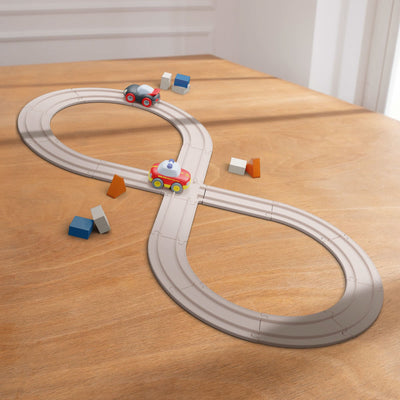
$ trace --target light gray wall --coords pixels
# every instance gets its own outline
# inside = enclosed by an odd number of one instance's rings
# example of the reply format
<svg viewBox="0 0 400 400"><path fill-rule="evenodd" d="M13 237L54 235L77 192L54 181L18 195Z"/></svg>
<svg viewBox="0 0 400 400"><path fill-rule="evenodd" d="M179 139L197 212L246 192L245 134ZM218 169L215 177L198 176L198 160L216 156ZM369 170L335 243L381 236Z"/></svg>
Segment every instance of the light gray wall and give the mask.
<svg viewBox="0 0 400 400"><path fill-rule="evenodd" d="M372 34L372 30L376 8L376 1L366 0L338 0L334 2L326 1L319 1L317 5L311 68L308 86L323 93L327 93L352 103L361 104L364 93L364 84L366 76Z"/></svg>
<svg viewBox="0 0 400 400"><path fill-rule="evenodd" d="M9 65L87 60L149 57L200 54L213 54L306 86L309 78L316 0L160 0L52 0L2 0L0 6L0 65Z"/></svg>
<svg viewBox="0 0 400 400"><path fill-rule="evenodd" d="M119 0L54 0L50 1L40 0L1 0L0 5L0 65L10 65L104 59L133 58L163 56L211 53L213 48L213 34L215 5L213 0L139 0L135 1Z"/></svg>
<svg viewBox="0 0 400 400"><path fill-rule="evenodd" d="M318 0L317 6L311 67L308 87L339 98L346 101L363 106L374 111L385 112L389 92L399 28L400 18L400 0Z"/></svg>
<svg viewBox="0 0 400 400"><path fill-rule="evenodd" d="M219 0L217 8L217 18L219 22L216 28L216 54L238 63L305 86L308 85L311 62L314 28L317 0L303 0L299 1L287 0ZM230 14L227 15L226 9L230 9Z"/></svg>

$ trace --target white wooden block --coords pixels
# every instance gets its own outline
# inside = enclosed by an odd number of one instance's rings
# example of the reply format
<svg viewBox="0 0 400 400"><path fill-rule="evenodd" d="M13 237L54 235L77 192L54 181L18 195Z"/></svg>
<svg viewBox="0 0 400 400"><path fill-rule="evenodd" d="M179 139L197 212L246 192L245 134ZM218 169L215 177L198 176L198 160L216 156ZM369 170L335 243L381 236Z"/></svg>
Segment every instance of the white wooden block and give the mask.
<svg viewBox="0 0 400 400"><path fill-rule="evenodd" d="M245 173L247 162L248 161L232 157L229 166L228 171L232 173L240 175L244 175Z"/></svg>
<svg viewBox="0 0 400 400"><path fill-rule="evenodd" d="M164 72L162 76L161 81L160 88L164 90L168 90L170 87L171 86L172 74L167 72Z"/></svg>

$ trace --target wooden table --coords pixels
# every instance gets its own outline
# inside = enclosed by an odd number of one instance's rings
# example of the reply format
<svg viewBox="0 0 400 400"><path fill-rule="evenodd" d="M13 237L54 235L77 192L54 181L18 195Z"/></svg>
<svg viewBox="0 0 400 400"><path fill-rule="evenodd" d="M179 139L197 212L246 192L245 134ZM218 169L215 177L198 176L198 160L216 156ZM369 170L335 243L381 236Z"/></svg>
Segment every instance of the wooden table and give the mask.
<svg viewBox="0 0 400 400"><path fill-rule="evenodd" d="M0 68L0 149L2 194L1 198L0 363L0 399L280 399L400 399L400 270L399 266L400 208L400 123L383 116L275 78L211 56L71 63ZM339 345L314 349L283 349L250 343L219 332L189 315L167 296L154 278L147 259L147 240L162 197L132 188L115 200L105 195L109 184L69 173L42 160L23 144L15 126L20 109L33 98L51 91L77 87L125 88L129 83L146 83L157 87L163 71L191 75L191 91L184 96L164 90L161 98L183 109L203 123L213 139L214 149L205 183L224 188L286 203L321 217L349 235L369 254L382 278L385 292L384 306L376 323L359 337ZM303 315L321 311L336 303L344 291L344 279L339 264L321 245L297 231L278 224L199 205L187 250L192 269L207 286L228 300L253 310L280 315ZM177 156L181 143L180 135L166 121L140 110L108 104L86 104L62 110L52 121L53 132L65 144L86 155L147 170L153 162ZM90 208L102 204L113 230L105 236L93 233L88 241L67 236L68 225L76 214L90 219ZM231 156L244 159L261 157L261 179L231 174L226 170Z"/></svg>

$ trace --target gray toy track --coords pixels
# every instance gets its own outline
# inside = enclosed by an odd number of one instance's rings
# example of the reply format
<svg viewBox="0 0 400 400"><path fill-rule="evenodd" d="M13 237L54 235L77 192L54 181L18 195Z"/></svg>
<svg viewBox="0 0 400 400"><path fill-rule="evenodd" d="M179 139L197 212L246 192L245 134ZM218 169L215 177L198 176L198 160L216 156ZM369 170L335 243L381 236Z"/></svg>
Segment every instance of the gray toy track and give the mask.
<svg viewBox="0 0 400 400"><path fill-rule="evenodd" d="M383 302L383 289L380 277L369 257L356 243L332 225L304 211L280 203L205 185L204 181L212 151L212 141L205 127L187 113L163 101L151 108L145 108L136 103L128 104L120 90L88 88L78 88L49 93L33 100L24 107L18 118L18 128L23 141L38 155L55 165L72 172L92 178L109 181L117 174L123 177L127 186L160 194L164 196L148 242L148 257L155 276L163 288L180 306L204 322L224 332L249 341L271 345L289 347L313 347L330 345L347 340L360 334L373 324L380 312ZM322 312L305 316L287 317L259 313L236 305L219 296L203 284L191 269L186 254L186 247L198 203L281 223L301 231L323 245L338 261L345 275L346 287L342 298L332 307ZM115 103L149 111L167 120L181 133L183 143L178 159L180 165L192 173L192 185L181 194L177 195L169 190L157 190L147 181L149 172L85 156L65 146L55 137L50 128L50 121L57 112L69 106L95 102Z"/></svg>

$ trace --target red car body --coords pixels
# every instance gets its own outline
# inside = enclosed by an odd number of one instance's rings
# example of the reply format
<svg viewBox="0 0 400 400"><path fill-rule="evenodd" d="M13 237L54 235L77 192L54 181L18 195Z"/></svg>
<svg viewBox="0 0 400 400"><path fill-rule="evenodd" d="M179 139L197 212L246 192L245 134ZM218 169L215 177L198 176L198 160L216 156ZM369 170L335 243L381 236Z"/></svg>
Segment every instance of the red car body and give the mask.
<svg viewBox="0 0 400 400"><path fill-rule="evenodd" d="M157 188L161 188L164 186L167 188L171 188L173 191L178 193L185 189L189 187L191 180L191 175L186 169L181 169L180 173L177 177L169 176L166 174L161 174L158 169L159 163L154 163L149 172L149 181L152 182L153 186Z"/></svg>

